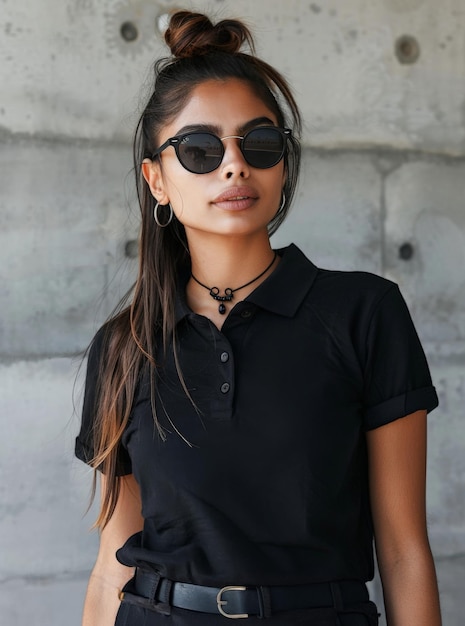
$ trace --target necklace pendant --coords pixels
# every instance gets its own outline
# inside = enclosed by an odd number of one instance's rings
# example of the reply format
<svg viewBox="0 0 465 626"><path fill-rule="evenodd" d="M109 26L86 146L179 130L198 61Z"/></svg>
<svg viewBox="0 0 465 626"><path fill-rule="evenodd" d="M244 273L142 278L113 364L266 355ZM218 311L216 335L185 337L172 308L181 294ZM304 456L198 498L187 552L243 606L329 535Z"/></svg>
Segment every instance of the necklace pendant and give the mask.
<svg viewBox="0 0 465 626"><path fill-rule="evenodd" d="M218 309L219 314L224 315L226 312L226 307L225 302L231 302L234 296L234 293L243 289L254 283L267 273L266 272L273 266L277 256L277 252L275 252L271 263L257 276L248 282L234 289L227 287L224 291L224 295L220 296L220 290L217 286L209 287L200 281L191 273L192 279L202 287L209 291L210 296L216 301L219 302Z"/></svg>

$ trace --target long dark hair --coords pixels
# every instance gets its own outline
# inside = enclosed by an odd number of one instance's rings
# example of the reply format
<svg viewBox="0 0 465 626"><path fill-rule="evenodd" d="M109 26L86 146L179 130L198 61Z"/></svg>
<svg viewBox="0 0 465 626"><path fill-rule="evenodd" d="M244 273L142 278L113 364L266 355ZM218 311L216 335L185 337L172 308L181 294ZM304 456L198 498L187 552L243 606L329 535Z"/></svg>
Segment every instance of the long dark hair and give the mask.
<svg viewBox="0 0 465 626"><path fill-rule="evenodd" d="M155 355L172 342L176 359L176 330L174 320L176 284L180 269L189 263L186 234L183 225L174 218L168 227L160 228L153 219L154 200L141 171L142 160L152 157L158 145L159 131L182 111L195 87L207 80L239 79L245 82L276 116L279 127L291 127L293 131L285 158L286 180L284 187L285 201L268 226L270 235L274 233L286 217L295 192L300 164L300 144L301 117L295 100L285 79L272 67L255 56L252 36L248 28L238 20L223 20L215 25L204 15L187 11L178 11L172 15L165 38L173 56L156 62L154 89L138 122L133 146L137 193L141 212L141 225L139 249L139 269L131 303L106 323L100 361L95 410L93 467L102 469L107 479L96 526L103 528L113 513L119 493L117 458L118 445L129 418L136 388L142 369L147 367L150 371L152 406L155 424L162 439L165 434L157 419L155 408ZM245 43L250 53L240 51ZM182 374L178 366L179 378L183 384Z"/></svg>

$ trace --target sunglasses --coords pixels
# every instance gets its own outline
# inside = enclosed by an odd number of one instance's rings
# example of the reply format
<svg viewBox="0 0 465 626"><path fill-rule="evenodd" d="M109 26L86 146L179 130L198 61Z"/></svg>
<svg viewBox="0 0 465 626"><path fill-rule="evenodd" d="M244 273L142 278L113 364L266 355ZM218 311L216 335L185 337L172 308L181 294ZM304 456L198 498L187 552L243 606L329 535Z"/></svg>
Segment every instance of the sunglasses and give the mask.
<svg viewBox="0 0 465 626"><path fill-rule="evenodd" d="M209 132L197 131L188 132L168 139L163 145L158 148L152 156L152 160L163 151L170 146L174 147L177 157L182 166L191 173L200 174L210 173L219 167L223 159L225 151L223 143L225 139L234 138L240 140L240 150L245 160L250 166L261 169L268 169L280 162L286 152L287 140L291 135L291 130L270 126L253 128L243 136L232 135L221 138Z"/></svg>

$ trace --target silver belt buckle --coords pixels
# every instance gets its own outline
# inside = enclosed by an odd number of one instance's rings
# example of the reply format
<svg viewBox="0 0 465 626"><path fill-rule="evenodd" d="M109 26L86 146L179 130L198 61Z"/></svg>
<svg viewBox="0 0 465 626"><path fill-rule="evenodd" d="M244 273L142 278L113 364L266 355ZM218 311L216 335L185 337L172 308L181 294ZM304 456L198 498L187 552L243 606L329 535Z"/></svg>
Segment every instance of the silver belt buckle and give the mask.
<svg viewBox="0 0 465 626"><path fill-rule="evenodd" d="M247 618L250 616L247 614L233 614L225 612L222 607L227 604L227 601L222 599L222 594L227 591L246 591L246 586L226 586L219 591L217 595L217 605L219 613L228 618L233 619L238 619Z"/></svg>

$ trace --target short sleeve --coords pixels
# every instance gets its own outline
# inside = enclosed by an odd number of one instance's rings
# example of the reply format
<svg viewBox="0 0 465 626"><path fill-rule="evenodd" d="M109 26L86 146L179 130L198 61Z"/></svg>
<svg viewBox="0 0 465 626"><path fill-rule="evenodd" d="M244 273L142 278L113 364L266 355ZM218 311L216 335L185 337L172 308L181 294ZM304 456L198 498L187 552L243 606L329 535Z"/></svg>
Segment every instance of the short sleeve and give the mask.
<svg viewBox="0 0 465 626"><path fill-rule="evenodd" d="M438 400L424 352L407 306L397 286L393 283L376 305L370 321L367 337L365 371L364 402L364 425L367 430L373 429L419 410L432 411L438 404Z"/></svg>
<svg viewBox="0 0 465 626"><path fill-rule="evenodd" d="M87 464L91 464L94 456L94 442L95 420L98 399L100 363L105 347L107 334L104 326L97 333L93 340L88 353L84 396L81 425L79 433L75 441L75 456ZM126 475L132 473L131 461L126 449L120 444L118 448L116 470L117 475Z"/></svg>

